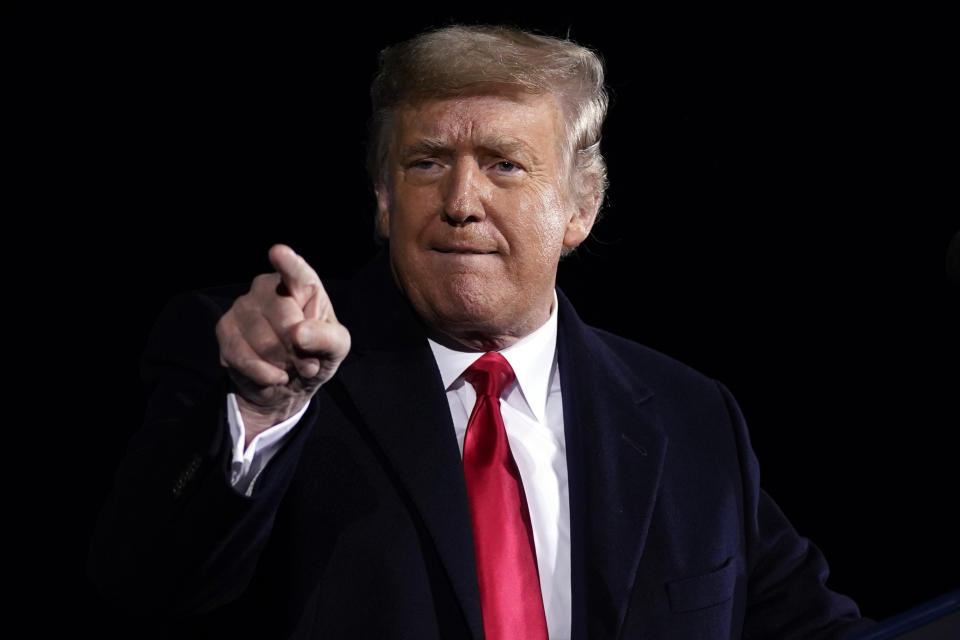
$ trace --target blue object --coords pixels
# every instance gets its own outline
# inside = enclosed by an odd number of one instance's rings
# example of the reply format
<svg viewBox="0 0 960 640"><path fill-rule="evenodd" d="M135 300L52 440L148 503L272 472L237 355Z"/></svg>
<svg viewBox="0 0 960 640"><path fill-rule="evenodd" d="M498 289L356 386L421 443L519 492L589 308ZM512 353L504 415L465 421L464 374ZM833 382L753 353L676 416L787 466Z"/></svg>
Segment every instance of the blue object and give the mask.
<svg viewBox="0 0 960 640"><path fill-rule="evenodd" d="M933 640L941 638L953 638L960 639L960 590L954 590L886 620L866 633L855 636L852 640L886 640L896 638L905 638L908 633L911 639L922 640ZM952 616L950 621L946 620L947 616Z"/></svg>

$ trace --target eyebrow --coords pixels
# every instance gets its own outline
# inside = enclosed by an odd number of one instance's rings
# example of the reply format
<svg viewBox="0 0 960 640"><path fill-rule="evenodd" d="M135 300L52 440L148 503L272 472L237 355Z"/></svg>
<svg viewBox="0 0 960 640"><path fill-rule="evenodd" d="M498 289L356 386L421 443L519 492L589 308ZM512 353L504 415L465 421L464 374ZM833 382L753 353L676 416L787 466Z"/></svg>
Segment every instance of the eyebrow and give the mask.
<svg viewBox="0 0 960 640"><path fill-rule="evenodd" d="M413 156L439 156L448 154L452 151L451 147L440 139L432 138L419 140L411 144L403 146L400 150L400 157L405 158Z"/></svg>
<svg viewBox="0 0 960 640"><path fill-rule="evenodd" d="M503 136L487 136L478 141L478 147L504 156L512 156L521 155L535 158L539 157L526 142L516 138ZM447 141L439 138L425 138L404 146L400 150L400 157L407 158L414 156L437 156L452 155L455 147Z"/></svg>

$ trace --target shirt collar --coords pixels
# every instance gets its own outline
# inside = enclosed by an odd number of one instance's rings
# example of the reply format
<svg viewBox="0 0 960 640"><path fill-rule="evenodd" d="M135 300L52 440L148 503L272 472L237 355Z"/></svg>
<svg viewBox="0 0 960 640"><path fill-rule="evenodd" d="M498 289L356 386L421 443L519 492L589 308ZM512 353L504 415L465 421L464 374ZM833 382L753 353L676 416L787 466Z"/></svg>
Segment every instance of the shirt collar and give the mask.
<svg viewBox="0 0 960 640"><path fill-rule="evenodd" d="M558 301L554 290L553 303L548 320L536 330L499 352L509 363L515 372L517 384L530 410L539 422L544 422L547 396L549 390L550 378L556 350ZM467 368L483 354L473 351L457 351L428 338L430 346L438 366L445 389L449 390Z"/></svg>

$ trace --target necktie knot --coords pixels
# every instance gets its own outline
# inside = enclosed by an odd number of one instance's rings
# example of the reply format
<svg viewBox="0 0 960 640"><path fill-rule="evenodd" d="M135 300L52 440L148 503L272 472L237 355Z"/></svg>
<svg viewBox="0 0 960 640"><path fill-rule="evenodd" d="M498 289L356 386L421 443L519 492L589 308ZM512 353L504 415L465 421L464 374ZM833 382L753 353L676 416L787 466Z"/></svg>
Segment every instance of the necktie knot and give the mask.
<svg viewBox="0 0 960 640"><path fill-rule="evenodd" d="M504 389L515 379L515 373L510 365L503 356L495 352L487 352L476 361L463 373L464 377L474 388L479 396L484 395L499 399Z"/></svg>

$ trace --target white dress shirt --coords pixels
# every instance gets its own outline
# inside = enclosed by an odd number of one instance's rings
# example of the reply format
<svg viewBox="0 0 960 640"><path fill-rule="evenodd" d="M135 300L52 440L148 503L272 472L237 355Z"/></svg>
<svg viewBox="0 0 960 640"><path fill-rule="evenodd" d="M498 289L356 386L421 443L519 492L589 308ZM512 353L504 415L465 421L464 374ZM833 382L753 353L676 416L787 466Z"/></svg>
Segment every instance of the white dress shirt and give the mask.
<svg viewBox="0 0 960 640"><path fill-rule="evenodd" d="M557 325L555 297L550 319L537 330L499 352L513 368L516 378L501 395L501 412L512 452L521 476L530 514L549 638L553 640L568 639L571 633L571 580L569 499L561 390L556 351ZM462 454L465 432L476 398L475 388L461 376L483 353L458 351L429 340L445 387L458 443Z"/></svg>
<svg viewBox="0 0 960 640"><path fill-rule="evenodd" d="M548 632L552 640L569 639L571 632L571 578L569 497L561 390L556 350L557 328L557 301L555 296L549 320L535 331L500 352L514 370L516 378L504 391L501 398L501 411L511 449L523 483L531 520ZM244 450L244 425L234 394L228 394L227 415L233 446L231 481L237 490L250 495L258 476L304 413L306 407L287 420L258 434ZM476 399L475 389L461 375L483 353L453 350L430 339L429 343L443 381L461 455L468 420Z"/></svg>

